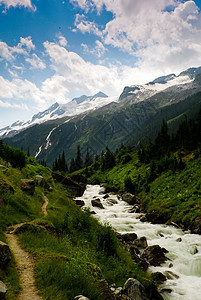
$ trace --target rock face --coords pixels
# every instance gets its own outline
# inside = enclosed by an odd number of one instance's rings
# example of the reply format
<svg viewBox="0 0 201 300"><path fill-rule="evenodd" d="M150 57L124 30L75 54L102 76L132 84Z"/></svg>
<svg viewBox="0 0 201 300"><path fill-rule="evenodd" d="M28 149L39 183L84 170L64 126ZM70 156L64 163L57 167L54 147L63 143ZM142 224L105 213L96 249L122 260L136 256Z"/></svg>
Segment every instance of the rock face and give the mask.
<svg viewBox="0 0 201 300"><path fill-rule="evenodd" d="M133 278L129 278L124 285L122 291L122 293L128 297L127 299L130 300L149 300L149 299L146 293L144 286L142 286L140 282L137 280Z"/></svg>
<svg viewBox="0 0 201 300"><path fill-rule="evenodd" d="M85 188L83 186L76 182L71 179L72 178L65 177L57 173L53 172L52 175L53 179L54 179L58 182L60 183L67 188L69 188L75 195L76 196L82 196L85 190Z"/></svg>
<svg viewBox="0 0 201 300"><path fill-rule="evenodd" d="M5 267L10 261L12 256L11 253L9 246L5 243L4 244L1 240L0 242L0 267Z"/></svg>
<svg viewBox="0 0 201 300"><path fill-rule="evenodd" d="M149 264L155 266L159 266L163 263L169 259L164 255L164 252L168 250L166 250L162 248L158 245L152 245L154 246L150 246L145 249L141 257L141 258L146 260Z"/></svg>
<svg viewBox="0 0 201 300"><path fill-rule="evenodd" d="M93 207L97 207L103 209L104 209L104 208L99 198L92 200L91 201Z"/></svg>
<svg viewBox="0 0 201 300"><path fill-rule="evenodd" d="M5 284L1 281L0 282L0 299L5 299L5 297L7 292L7 288Z"/></svg>
<svg viewBox="0 0 201 300"><path fill-rule="evenodd" d="M46 181L43 176L39 175L36 175L35 178L39 181L39 185L44 188L48 190L48 191L52 191L52 189Z"/></svg>
<svg viewBox="0 0 201 300"><path fill-rule="evenodd" d="M31 195L33 195L35 191L35 182L36 181L27 179L23 179L22 178L21 183L20 185L22 190L30 194Z"/></svg>
<svg viewBox="0 0 201 300"><path fill-rule="evenodd" d="M189 229L190 229L192 233L197 234L201 234L201 217L197 217L192 223Z"/></svg>
<svg viewBox="0 0 201 300"><path fill-rule="evenodd" d="M122 200L126 202L130 205L133 205L137 203L137 199L135 195L134 195L130 193L126 192L122 194Z"/></svg>

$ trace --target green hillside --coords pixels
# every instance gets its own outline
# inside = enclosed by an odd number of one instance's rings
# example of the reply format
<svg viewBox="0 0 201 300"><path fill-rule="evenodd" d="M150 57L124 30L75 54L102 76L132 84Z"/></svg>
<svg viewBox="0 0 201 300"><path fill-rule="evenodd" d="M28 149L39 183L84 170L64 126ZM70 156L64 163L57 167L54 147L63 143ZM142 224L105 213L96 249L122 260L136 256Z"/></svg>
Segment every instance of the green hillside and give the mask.
<svg viewBox="0 0 201 300"><path fill-rule="evenodd" d="M201 217L200 208L201 210L201 171L200 167L201 159L201 114L197 112L195 121L184 117L183 123L180 123L178 131L173 135L169 135L166 123L163 123L161 129L155 139L144 144L139 145L137 150L122 146L113 154L108 148L102 155L97 158L92 166L83 171L88 174L90 183L103 183L107 189L120 193L127 191L138 196L141 200L141 210L151 214L152 212L159 217L160 223L171 222L175 222L188 229L194 220Z"/></svg>
<svg viewBox="0 0 201 300"><path fill-rule="evenodd" d="M0 196L1 200L0 205L0 240L6 243L5 231L8 227L18 223L26 222L26 227L21 227L17 230L20 240L20 245L34 256L35 264L35 272L36 282L40 295L47 299L73 299L74 296L82 294L94 300L101 299L108 299L99 285L99 280L105 278L109 284L114 283L121 285L130 277L136 278L146 287L151 300L154 289L154 283L151 277L144 272L131 258L130 254L125 249L116 237L114 233L108 225L102 226L92 216L89 211L82 211L75 203L72 199L74 195L71 189L67 189L62 185L53 180L50 169L35 162L33 158L25 156L26 160L26 166L19 168L14 168L2 158L0 158ZM0 267L0 279L8 286L7 299L15 299L20 290L19 278L15 265L15 261L13 257L6 267ZM32 194L21 188L21 179L27 179L35 181L35 190ZM40 186L36 176L37 175L43 176L46 182L52 189L52 191ZM44 202L44 195L50 200L47 209L48 215L44 216L41 211L41 207Z"/></svg>

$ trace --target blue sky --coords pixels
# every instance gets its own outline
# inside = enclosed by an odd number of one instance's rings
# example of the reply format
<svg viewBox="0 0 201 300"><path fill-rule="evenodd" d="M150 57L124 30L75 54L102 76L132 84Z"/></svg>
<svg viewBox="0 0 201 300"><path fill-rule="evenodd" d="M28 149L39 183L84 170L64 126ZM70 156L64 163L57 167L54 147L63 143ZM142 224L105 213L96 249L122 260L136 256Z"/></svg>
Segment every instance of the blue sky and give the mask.
<svg viewBox="0 0 201 300"><path fill-rule="evenodd" d="M28 120L36 113L45 109L55 102L66 103L74 97L84 94L92 95L100 90L111 96L119 95L125 86L143 83L147 82L159 76L171 73L178 73L192 66L196 67L201 66L201 1L159 0L8 0L0 0L0 128L19 120Z"/></svg>

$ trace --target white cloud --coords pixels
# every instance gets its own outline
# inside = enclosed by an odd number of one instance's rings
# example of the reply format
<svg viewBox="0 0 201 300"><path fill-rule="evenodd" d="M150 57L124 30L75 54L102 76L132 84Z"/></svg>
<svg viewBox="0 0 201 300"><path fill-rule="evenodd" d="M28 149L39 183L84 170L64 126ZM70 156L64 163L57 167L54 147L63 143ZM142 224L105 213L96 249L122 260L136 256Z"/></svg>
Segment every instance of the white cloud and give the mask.
<svg viewBox="0 0 201 300"><path fill-rule="evenodd" d="M87 44L83 43L81 45L83 48L85 53L88 53L93 54L100 58L100 57L104 55L104 54L107 50L106 48L101 41L97 40L96 39L95 45L96 43L95 47L94 47L90 49Z"/></svg>
<svg viewBox="0 0 201 300"><path fill-rule="evenodd" d="M67 42L67 41L65 37L61 35L58 36L59 42L59 44L64 47L66 47L68 43Z"/></svg>
<svg viewBox="0 0 201 300"><path fill-rule="evenodd" d="M84 61L79 55L74 52L70 52L64 48L54 43L47 42L43 43L46 51L50 58L52 64L51 66L54 71L55 69L56 76L51 78L51 85L52 81L56 80L57 84L57 88L61 89L61 90L65 98L67 91L77 91L77 93L92 93L96 90L104 90L106 93L111 94L111 91L116 95L118 89L118 93L122 87L119 76L118 70L114 65L109 68L101 65L96 65L89 62Z"/></svg>
<svg viewBox="0 0 201 300"><path fill-rule="evenodd" d="M0 57L7 60L8 61L12 60L14 57L13 58L11 47L10 47L4 42L0 41Z"/></svg>
<svg viewBox="0 0 201 300"><path fill-rule="evenodd" d="M5 42L0 41L0 57L5 60L10 61L15 59L15 55L13 54L19 54L23 55L28 56L30 51L33 50L35 50L35 46L32 41L31 37L30 36L25 38L21 37L20 36L20 41L17 45L12 47L8 46Z"/></svg>
<svg viewBox="0 0 201 300"><path fill-rule="evenodd" d="M45 69L46 67L45 63L34 53L33 53L31 58L26 58L25 61L29 63L30 63L32 69Z"/></svg>
<svg viewBox="0 0 201 300"><path fill-rule="evenodd" d="M8 9L12 6L13 7L18 7L16 6L22 7L29 8L35 11L36 9L36 8L33 4L32 6L31 0L0 0L0 5L4 4L6 9Z"/></svg>
<svg viewBox="0 0 201 300"><path fill-rule="evenodd" d="M111 45L138 58L138 62L134 67L141 71L142 68L152 70L152 74L160 72L168 73L169 72L178 72L187 67L201 65L200 47L201 43L201 14L195 2L191 0L184 1L178 0L116 0L73 0L72 3L74 3L84 10L86 6L88 14L85 14L85 17L76 17L75 23L78 29L83 33L88 32L92 33L96 35L96 31L91 29L96 27L104 45ZM89 21L90 13L95 9L101 14L101 10L105 9L113 14L112 20L108 22L102 31L95 23Z"/></svg>
<svg viewBox="0 0 201 300"><path fill-rule="evenodd" d="M98 25L93 22L88 21L85 19L85 15L76 14L75 21L74 25L75 25L78 30L79 30L83 33L92 33L100 37L102 36L102 32L99 30Z"/></svg>
<svg viewBox="0 0 201 300"><path fill-rule="evenodd" d="M18 44L18 48L20 48L24 46L27 48L30 53L31 50L35 50L35 45L33 44L31 36L29 36L25 38L21 37L20 38L20 43Z"/></svg>

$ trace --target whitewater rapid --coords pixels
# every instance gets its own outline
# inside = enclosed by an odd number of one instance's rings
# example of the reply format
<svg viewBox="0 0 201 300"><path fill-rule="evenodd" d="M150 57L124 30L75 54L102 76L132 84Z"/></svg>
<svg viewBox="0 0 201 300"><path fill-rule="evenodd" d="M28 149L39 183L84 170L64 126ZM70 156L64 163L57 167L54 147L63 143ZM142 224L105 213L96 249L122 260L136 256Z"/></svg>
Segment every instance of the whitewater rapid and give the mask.
<svg viewBox="0 0 201 300"><path fill-rule="evenodd" d="M120 233L136 233L138 237L144 236L147 238L148 246L155 245L159 245L167 249L169 251L166 255L170 260L165 263L160 267L149 267L148 272L161 272L171 278L167 280L164 284L160 285L160 289L172 289L171 293L164 292L162 295L165 300L201 300L201 236L187 232L183 232L182 230L175 227L162 224L153 224L146 222L141 222L139 218L142 214L136 213L130 213L131 206L126 203L113 194L107 194L110 196L106 199L103 198L105 194L104 188L99 185L88 185L83 196L75 199L84 200L85 206L96 212L95 217L102 223L109 223L114 229ZM90 201L98 197L105 208L102 209L92 206Z"/></svg>

